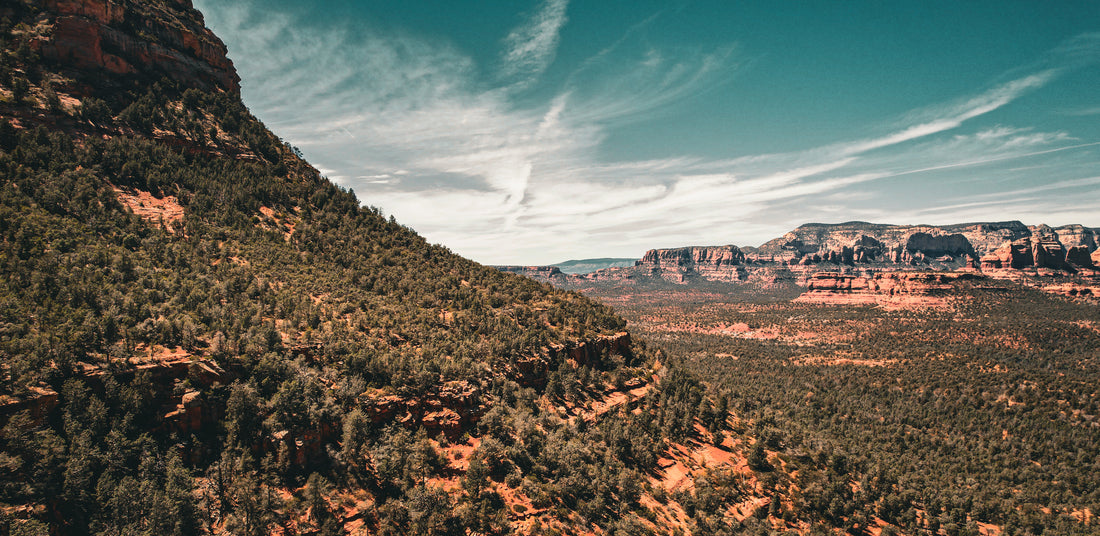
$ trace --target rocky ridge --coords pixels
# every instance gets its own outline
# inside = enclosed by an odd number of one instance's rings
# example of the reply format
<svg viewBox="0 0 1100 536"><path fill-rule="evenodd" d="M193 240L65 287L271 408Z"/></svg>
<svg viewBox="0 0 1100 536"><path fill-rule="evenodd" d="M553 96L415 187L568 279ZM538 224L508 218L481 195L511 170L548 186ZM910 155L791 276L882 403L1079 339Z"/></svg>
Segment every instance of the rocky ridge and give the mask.
<svg viewBox="0 0 1100 536"><path fill-rule="evenodd" d="M205 26L201 13L194 9L190 0L177 0L164 4L124 0L47 0L30 41L30 47L46 60L64 65L69 72L82 74L80 78L117 79L130 76L151 77L166 76L186 86L206 90L218 89L235 93L240 90L240 79L227 55L227 47Z"/></svg>
<svg viewBox="0 0 1100 536"><path fill-rule="evenodd" d="M1100 252L1097 248L1099 230L1079 225L1053 227L1042 225L1029 226L1017 221L934 226L926 225L905 226L852 222L837 224L806 224L758 247L702 246L650 250L631 267L606 269L579 275L563 274L548 267L514 267L508 271L573 287L592 283L629 282L658 279L674 283L686 283L696 279L766 287L793 282L809 288L819 273L837 273L874 279L877 273L905 271L963 271L980 272L999 277L1015 277L1019 275L1079 275L1090 277L1100 274Z"/></svg>
<svg viewBox="0 0 1100 536"><path fill-rule="evenodd" d="M947 305L946 297L952 293L960 282L984 279L983 275L973 272L890 272L865 275L844 274L836 272L817 272L805 280L806 291L794 302L836 305L880 305L890 309L910 307L939 307Z"/></svg>

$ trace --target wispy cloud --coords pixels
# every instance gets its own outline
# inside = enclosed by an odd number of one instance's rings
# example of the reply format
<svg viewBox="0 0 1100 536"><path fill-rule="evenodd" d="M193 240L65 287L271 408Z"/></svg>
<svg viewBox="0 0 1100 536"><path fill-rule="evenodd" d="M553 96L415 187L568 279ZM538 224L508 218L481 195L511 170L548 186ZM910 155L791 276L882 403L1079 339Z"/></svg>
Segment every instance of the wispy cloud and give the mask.
<svg viewBox="0 0 1100 536"><path fill-rule="evenodd" d="M1065 110L1061 111L1062 114L1069 116L1089 116L1100 115L1100 107L1091 107L1089 108L1085 108Z"/></svg>
<svg viewBox="0 0 1100 536"><path fill-rule="evenodd" d="M525 24L513 30L505 39L502 73L506 79L518 78L517 83L522 86L530 83L532 78L542 73L554 59L560 36L560 32L566 21L567 0L544 0L540 10Z"/></svg>
<svg viewBox="0 0 1100 536"><path fill-rule="evenodd" d="M1100 173L1097 141L1076 139L1065 131L991 123L987 117L1054 82L1068 68L1052 61L956 101L922 108L884 125L880 134L794 152L751 155L730 160L687 156L646 160L606 161L599 150L615 125L644 120L679 102L729 82L745 63L735 43L712 50L680 50L674 55L653 47L631 47L637 55L614 50L656 21L652 16L576 67L561 87L542 102L516 102L515 90L535 83L555 58L568 7L565 0L549 0L503 39L498 85L487 87L474 60L448 44L394 31L307 28L253 0L228 4L199 0L242 73L246 103L281 136L302 148L312 162L343 185L353 187L364 203L379 206L433 241L487 263L535 263L590 256L639 255L650 247L721 243L758 244L806 221L861 218L901 223L923 219L1022 218L1040 208L1078 215L1074 206L1100 206L1100 195L1091 180ZM1091 40L1072 46L1073 58L1087 57ZM981 197L995 180L1006 193L1003 197ZM1043 169L1045 186L1034 184L1034 169ZM1052 203L1053 196L1072 197L1073 203Z"/></svg>
<svg viewBox="0 0 1100 536"><path fill-rule="evenodd" d="M1047 70L1008 82L962 102L944 107L934 108L910 114L909 121L917 121L917 123L886 136L880 138L853 143L846 148L852 155L902 143L957 128L964 122L988 113L1004 106L1028 92L1040 88L1051 80L1057 73L1053 70Z"/></svg>

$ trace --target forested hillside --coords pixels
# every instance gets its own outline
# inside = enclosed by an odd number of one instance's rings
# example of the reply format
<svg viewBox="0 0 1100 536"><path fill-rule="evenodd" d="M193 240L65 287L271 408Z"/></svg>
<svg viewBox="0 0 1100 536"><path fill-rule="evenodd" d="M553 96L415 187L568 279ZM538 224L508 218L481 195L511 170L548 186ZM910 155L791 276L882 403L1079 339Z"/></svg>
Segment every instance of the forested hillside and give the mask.
<svg viewBox="0 0 1100 536"><path fill-rule="evenodd" d="M588 429L583 419L546 411L553 403L574 406L619 384L646 385L653 356L622 333L625 322L595 301L476 264L432 244L325 179L247 112L230 76L188 78L196 52L179 47L201 28L201 17L184 2L24 2L0 6L0 333L0 360L3 366L0 480L3 526L14 534L42 534L340 533L352 527L383 533L509 532L514 518L496 489L534 500L547 517L583 526L617 524L637 504L623 497L622 483L637 487L637 473L619 461L602 429ZM66 28L90 24L103 46L123 42L108 62L65 52ZM473 449L458 469L442 456L457 444ZM179 57L178 65L154 62Z"/></svg>

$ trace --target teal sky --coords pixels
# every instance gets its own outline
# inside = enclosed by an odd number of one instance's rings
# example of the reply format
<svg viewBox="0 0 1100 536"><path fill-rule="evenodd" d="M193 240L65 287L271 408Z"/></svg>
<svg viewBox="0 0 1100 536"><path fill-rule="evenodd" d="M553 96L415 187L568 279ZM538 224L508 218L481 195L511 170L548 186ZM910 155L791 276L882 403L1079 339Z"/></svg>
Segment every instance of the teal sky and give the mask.
<svg viewBox="0 0 1100 536"><path fill-rule="evenodd" d="M243 98L252 111L332 179L430 239L482 263L537 264L587 257L638 257L648 248L716 244L758 245L802 223L858 220L905 224L1017 219L1031 223L1100 225L1100 1L769 2L606 0L410 1L196 0L209 25L226 43L243 81Z"/></svg>

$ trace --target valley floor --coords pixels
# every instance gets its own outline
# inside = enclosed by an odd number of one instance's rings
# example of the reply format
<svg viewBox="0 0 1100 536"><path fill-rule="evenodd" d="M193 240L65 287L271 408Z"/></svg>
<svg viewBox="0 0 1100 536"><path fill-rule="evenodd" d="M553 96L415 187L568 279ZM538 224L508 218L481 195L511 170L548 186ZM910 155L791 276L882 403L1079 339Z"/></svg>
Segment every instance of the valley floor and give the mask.
<svg viewBox="0 0 1100 536"><path fill-rule="evenodd" d="M1011 281L984 279L956 282L951 292L936 303L897 308L789 299L799 290L759 291L717 284L685 285L592 285L583 292L617 308L637 337L658 344L673 364L687 368L708 386L710 395L728 397L737 423L732 432L742 459L759 443L772 470L756 471L751 495L768 510L759 513L774 529L813 534L807 518L855 534L1094 534L1100 531L1100 443L1100 305L1094 300L1062 297ZM682 471L680 464L667 464L665 479L675 481ZM746 504L724 511L725 518L743 516ZM706 456L695 456L700 468L707 465Z"/></svg>

